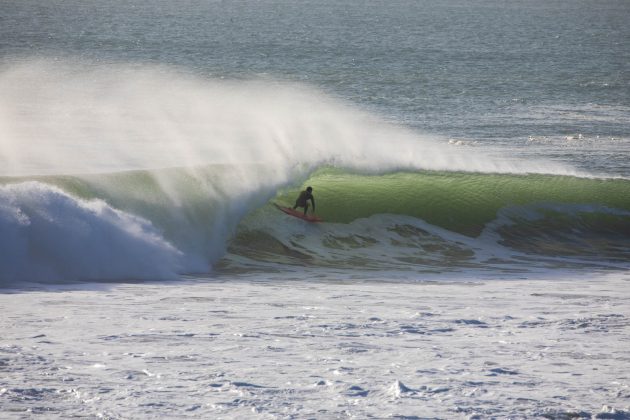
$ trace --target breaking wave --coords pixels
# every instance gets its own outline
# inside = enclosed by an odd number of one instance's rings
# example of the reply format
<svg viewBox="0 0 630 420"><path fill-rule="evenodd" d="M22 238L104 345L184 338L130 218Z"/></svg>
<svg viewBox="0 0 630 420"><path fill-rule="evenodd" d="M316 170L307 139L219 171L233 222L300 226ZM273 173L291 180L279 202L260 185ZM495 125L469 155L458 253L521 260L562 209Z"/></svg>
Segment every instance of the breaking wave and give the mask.
<svg viewBox="0 0 630 420"><path fill-rule="evenodd" d="M55 63L39 60L0 69L0 162L3 175L0 179L0 284L91 280L163 279L218 269L243 269L300 264L354 268L376 267L439 271L472 268L492 269L493 264L527 260L534 255L589 263L621 265L628 262L630 180L589 177L561 164L485 156L482 150L464 150L384 121L307 87L267 80L247 81L216 81L163 68L117 65L88 66L77 62ZM271 202L291 203L302 186L314 186L318 213L327 223L311 226L276 211Z"/></svg>
<svg viewBox="0 0 630 420"><path fill-rule="evenodd" d="M318 213L327 222L312 225L278 212L272 203L290 204L299 191L298 186L262 187L255 193L236 196L220 174L234 176L236 169L222 165L190 170L175 169L81 176L34 177L28 180L5 178L0 189L1 269L3 282L176 278L178 274L208 272L217 262L220 269L305 265L357 269L400 269L435 272L468 269L503 269L508 265L531 265L534 260L539 267L564 267L568 265L625 267L630 258L630 181L621 179L592 179L553 175L526 175L420 171L367 175L326 167L315 172L302 183L314 186ZM265 171L257 166L258 172L263 179Z"/></svg>
<svg viewBox="0 0 630 420"><path fill-rule="evenodd" d="M313 226L293 219L283 221L269 205L253 213L241 223L235 240L231 242L231 252L259 262L279 260L289 264L315 264L356 268L404 269L418 271L445 271L471 269L508 271L514 269L585 267L627 268L630 258L630 181L621 179L590 179L565 176L534 174L526 175L449 172L400 172L370 176L326 168L315 173L307 182L317 193L318 214L331 223ZM299 191L291 190L278 195L276 201L287 204Z"/></svg>

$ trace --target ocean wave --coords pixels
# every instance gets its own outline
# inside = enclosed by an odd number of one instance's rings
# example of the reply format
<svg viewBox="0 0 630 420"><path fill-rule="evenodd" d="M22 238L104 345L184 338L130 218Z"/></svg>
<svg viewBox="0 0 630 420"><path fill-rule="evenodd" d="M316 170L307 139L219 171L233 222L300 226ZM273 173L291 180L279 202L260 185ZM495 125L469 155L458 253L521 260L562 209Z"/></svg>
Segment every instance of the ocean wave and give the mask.
<svg viewBox="0 0 630 420"><path fill-rule="evenodd" d="M529 160L488 154L482 148L452 147L447 140L428 136L382 119L307 86L270 80L229 81L209 79L169 68L146 65L104 64L88 65L75 59L10 62L0 67L0 162L2 169L0 201L3 255L0 259L1 282L171 278L180 274L209 271L228 254L259 257L262 247L273 258L286 251L290 257L305 262L314 254L329 255L312 261L379 261L376 255L356 255L374 241L402 242L397 226L411 226L431 233L414 246L432 255L426 258L407 254L390 258L396 264L437 269L472 264L486 244L478 240L503 209L550 203L629 211L630 184L627 179L606 179L541 159ZM315 187L318 214L343 235L321 237L319 245L304 250L270 227L279 224L305 229L301 221L290 223L270 205L272 201L290 205L305 184ZM626 230L626 215L599 217L604 225L588 231L594 239L607 241L610 229ZM378 234L365 234L362 221L385 215L406 219L382 225ZM525 254L533 250L513 243L522 223L505 227L503 244ZM265 230L255 229L251 223L262 214L273 213ZM615 239L615 258L623 258L626 248L623 237ZM536 224L528 220L524 235L537 235ZM580 229L584 228L583 220L570 215ZM390 247L379 251L386 261ZM422 224L409 224L408 217ZM599 252L583 255L613 255ZM446 233L459 236L445 239Z"/></svg>
<svg viewBox="0 0 630 420"><path fill-rule="evenodd" d="M243 270L253 261L276 267L302 265L343 268L406 269L425 271L447 271L455 269L484 269L527 261L532 256L581 260L580 264L612 265L627 263L630 257L630 181L619 179L595 179L545 175L523 175L425 171L366 174L328 167L320 168L298 184L278 185L271 168L255 165L245 171L243 166L210 165L205 167L123 172L97 175L0 178L0 210L3 252L0 261L1 282L148 279L173 278L180 274L205 272L241 261ZM318 214L326 223L314 225L290 217L276 210L272 203L291 204L303 184L314 186ZM258 175L257 185L238 186L251 179L252 172ZM540 266L567 266L558 260Z"/></svg>
<svg viewBox="0 0 630 420"><path fill-rule="evenodd" d="M496 218L500 209L507 207L546 203L577 205L588 204L607 207L613 209L630 210L630 181L623 179L603 179L537 174L508 174L431 171L409 172L395 172L378 175L359 174L332 168L323 168L311 175L307 182L315 188L318 199L328 204L319 207L318 214L328 221L347 223L358 218L379 214L399 214L412 216L448 230L471 236L478 236L487 224ZM278 196L278 200L288 204L297 191L293 190Z"/></svg>

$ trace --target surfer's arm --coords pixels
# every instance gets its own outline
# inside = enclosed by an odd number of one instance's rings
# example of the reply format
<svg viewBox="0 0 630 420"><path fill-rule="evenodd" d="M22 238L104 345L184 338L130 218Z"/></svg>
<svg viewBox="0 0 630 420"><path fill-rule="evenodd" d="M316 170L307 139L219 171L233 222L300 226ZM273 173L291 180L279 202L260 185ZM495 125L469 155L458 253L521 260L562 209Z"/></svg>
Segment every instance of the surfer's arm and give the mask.
<svg viewBox="0 0 630 420"><path fill-rule="evenodd" d="M314 213L315 209L315 201L313 196L311 196L310 199L312 203L313 209L312 209Z"/></svg>

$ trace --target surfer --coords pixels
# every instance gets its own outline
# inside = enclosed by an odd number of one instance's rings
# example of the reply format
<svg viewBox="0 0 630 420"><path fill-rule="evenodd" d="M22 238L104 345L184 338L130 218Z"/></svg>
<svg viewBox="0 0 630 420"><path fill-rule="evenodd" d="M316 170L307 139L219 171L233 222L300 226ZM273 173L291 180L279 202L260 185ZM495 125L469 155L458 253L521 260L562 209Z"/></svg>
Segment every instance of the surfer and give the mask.
<svg viewBox="0 0 630 420"><path fill-rule="evenodd" d="M304 207L304 215L306 216L309 205L307 201L311 199L312 207L313 214L315 210L315 203L314 198L312 194L312 186L307 186L306 190L302 191L297 199L293 207L294 211L297 207Z"/></svg>

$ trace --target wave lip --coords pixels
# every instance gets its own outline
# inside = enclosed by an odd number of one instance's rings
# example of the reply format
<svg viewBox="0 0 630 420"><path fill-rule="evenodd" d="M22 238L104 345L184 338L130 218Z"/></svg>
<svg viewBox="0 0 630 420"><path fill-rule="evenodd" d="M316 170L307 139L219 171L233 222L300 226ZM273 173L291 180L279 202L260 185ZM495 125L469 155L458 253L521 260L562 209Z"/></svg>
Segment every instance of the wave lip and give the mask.
<svg viewBox="0 0 630 420"><path fill-rule="evenodd" d="M86 201L73 197L56 187L33 181L0 187L0 286L23 282L66 282L82 280L159 279L175 278L182 264L184 256L180 251L162 237L160 233L148 220L116 209L101 200Z"/></svg>

